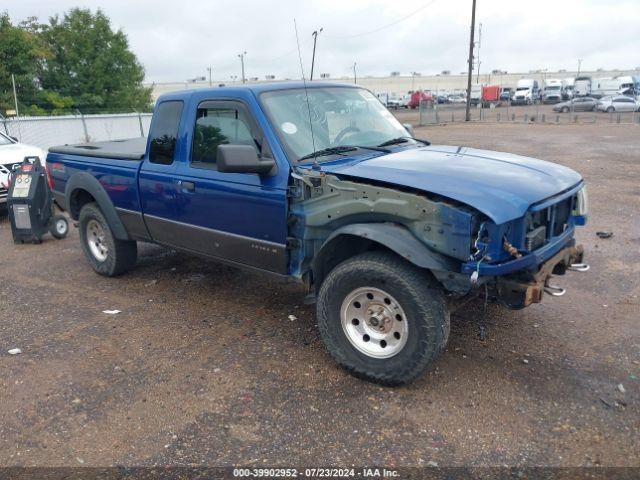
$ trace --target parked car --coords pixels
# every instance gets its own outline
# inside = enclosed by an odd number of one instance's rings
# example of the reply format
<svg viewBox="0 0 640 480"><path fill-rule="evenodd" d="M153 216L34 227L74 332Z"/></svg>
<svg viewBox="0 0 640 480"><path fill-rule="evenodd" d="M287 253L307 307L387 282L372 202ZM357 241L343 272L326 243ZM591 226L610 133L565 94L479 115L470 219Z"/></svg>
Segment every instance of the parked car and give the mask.
<svg viewBox="0 0 640 480"><path fill-rule="evenodd" d="M560 275L582 260L583 250L574 240L575 229L586 222L587 202L583 177L567 167L527 157L464 147L436 145L414 138L371 92L356 86L319 82L280 82L175 92L160 96L155 107L146 148L132 141L108 142L51 148L47 161L51 167L54 195L78 224L81 247L87 261L96 272L107 277L122 274L136 265L137 241L157 243L299 284L316 303L318 328L325 345L337 362L358 377L393 386L414 380L444 351L449 334L450 309L479 294L495 299L515 310L542 301L543 292L564 293L561 288L547 284L551 274ZM259 317L244 320L260 327ZM308 109L315 113L309 123Z"/></svg>
<svg viewBox="0 0 640 480"><path fill-rule="evenodd" d="M457 104L466 103L466 100L464 96L458 95L451 95L447 98L449 98L449 102L452 103Z"/></svg>
<svg viewBox="0 0 640 480"><path fill-rule="evenodd" d="M449 97L445 95L438 95L437 98L437 103L440 104L445 104L450 103L449 101Z"/></svg>
<svg viewBox="0 0 640 480"><path fill-rule="evenodd" d="M640 111L640 102L631 97L622 95L620 96L609 96L601 98L596 105L596 110L604 112L627 112Z"/></svg>
<svg viewBox="0 0 640 480"><path fill-rule="evenodd" d="M0 133L0 209L6 208L8 189L9 176L13 169L23 162L24 158L28 156L35 156L39 158L41 162L45 162L46 156L46 152L37 147L20 143L16 138Z"/></svg>
<svg viewBox="0 0 640 480"><path fill-rule="evenodd" d="M408 108L407 104L408 102L408 98L406 97L389 97L386 104L387 108L395 109L402 108Z"/></svg>
<svg viewBox="0 0 640 480"><path fill-rule="evenodd" d="M595 107L598 100L591 97L577 97L568 101L556 104L553 108L553 111L557 112L561 112L565 113L571 111L593 111Z"/></svg>
<svg viewBox="0 0 640 480"><path fill-rule="evenodd" d="M501 92L499 97L501 102L507 102L507 103L511 101L511 95L512 93L510 88L506 87L507 88L503 88Z"/></svg>

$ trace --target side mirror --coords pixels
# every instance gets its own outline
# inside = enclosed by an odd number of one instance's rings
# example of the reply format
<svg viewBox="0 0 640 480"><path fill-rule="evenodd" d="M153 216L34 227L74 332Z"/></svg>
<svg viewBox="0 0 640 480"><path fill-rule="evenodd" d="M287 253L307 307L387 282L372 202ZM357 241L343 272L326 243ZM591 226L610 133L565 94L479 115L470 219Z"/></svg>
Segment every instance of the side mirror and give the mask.
<svg viewBox="0 0 640 480"><path fill-rule="evenodd" d="M228 144L224 144L217 147L217 165L218 171L226 173L255 173L261 175L272 174L276 165L274 159L260 159L256 150L253 146L248 145Z"/></svg>
<svg viewBox="0 0 640 480"><path fill-rule="evenodd" d="M412 138L414 135L414 130L412 125L408 123L401 124L409 133Z"/></svg>

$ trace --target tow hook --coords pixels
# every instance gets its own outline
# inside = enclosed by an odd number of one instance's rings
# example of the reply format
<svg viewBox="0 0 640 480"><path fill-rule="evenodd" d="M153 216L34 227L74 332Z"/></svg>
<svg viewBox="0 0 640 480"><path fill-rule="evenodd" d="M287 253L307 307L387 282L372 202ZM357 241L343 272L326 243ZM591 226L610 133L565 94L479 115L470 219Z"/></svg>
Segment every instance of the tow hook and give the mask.
<svg viewBox="0 0 640 480"><path fill-rule="evenodd" d="M566 289L563 288L556 285L548 284L550 283L545 283L544 290L547 293L553 296L562 296L566 293Z"/></svg>
<svg viewBox="0 0 640 480"><path fill-rule="evenodd" d="M548 279L544 286L544 291L549 294L553 296L562 296L566 293L566 289L559 286L548 283ZM589 270L590 266L584 263L573 263L568 266L567 270L579 272L585 272Z"/></svg>
<svg viewBox="0 0 640 480"><path fill-rule="evenodd" d="M590 265L583 263L574 263L576 264L571 264L567 269L571 271L584 272L588 271L590 269Z"/></svg>

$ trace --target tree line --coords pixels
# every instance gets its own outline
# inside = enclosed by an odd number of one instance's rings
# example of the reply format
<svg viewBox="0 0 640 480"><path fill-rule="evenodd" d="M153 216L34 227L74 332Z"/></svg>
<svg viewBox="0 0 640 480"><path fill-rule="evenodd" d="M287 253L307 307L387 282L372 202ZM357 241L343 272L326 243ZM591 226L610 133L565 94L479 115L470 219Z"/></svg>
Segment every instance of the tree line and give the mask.
<svg viewBox="0 0 640 480"><path fill-rule="evenodd" d="M83 113L149 111L152 105L150 88L143 87L144 69L130 49L127 38L122 30L114 30L108 17L100 9L94 13L88 9L74 8L63 14L50 17L47 23L41 23L35 16L14 24L7 12L0 13L0 113L6 115L7 111L15 110L12 77L14 76L20 115L53 115L79 111Z"/></svg>

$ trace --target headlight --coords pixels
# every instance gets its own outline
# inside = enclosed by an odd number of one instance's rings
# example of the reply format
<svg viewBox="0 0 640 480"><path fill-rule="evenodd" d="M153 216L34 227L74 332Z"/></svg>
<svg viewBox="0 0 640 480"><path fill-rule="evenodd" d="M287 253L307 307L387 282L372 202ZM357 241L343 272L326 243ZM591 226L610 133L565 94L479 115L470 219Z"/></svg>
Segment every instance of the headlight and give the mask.
<svg viewBox="0 0 640 480"><path fill-rule="evenodd" d="M587 189L585 185L577 194L577 199L575 207L573 214L575 216L582 216L586 217L588 214L588 200Z"/></svg>

